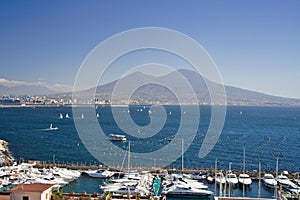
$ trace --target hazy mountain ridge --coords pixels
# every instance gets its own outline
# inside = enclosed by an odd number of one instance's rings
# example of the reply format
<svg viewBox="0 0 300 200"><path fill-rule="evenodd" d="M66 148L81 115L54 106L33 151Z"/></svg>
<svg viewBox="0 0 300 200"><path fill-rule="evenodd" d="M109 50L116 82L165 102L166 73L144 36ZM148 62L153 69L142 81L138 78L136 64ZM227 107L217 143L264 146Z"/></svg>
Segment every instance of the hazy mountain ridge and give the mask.
<svg viewBox="0 0 300 200"><path fill-rule="evenodd" d="M187 104L197 102L191 102L190 96L186 95L185 90L180 88L181 86L180 84L176 84L176 80L175 76L178 72L184 76L187 79L197 95L199 104L211 104L210 94L206 85L206 82L210 82L210 84L218 84L202 78L199 74L189 70L180 70L176 72L173 72L164 76L159 77L155 77L150 75L143 74L139 72L134 73L124 78L127 79L126 83L128 84L133 83L137 81L141 82L146 81L151 82L158 82L163 79L166 82L174 82L174 87L178 88L179 93L174 94L164 86L159 85L151 83L140 87L134 92L131 98L132 101L138 103L163 103L178 104L176 97L180 95ZM231 86L223 86L225 87L227 102L228 105L263 105L286 106L300 106L300 99L287 98L275 96L253 91L243 89ZM114 81L82 92L82 95L87 92L94 92L96 89L96 98L101 99L111 99L111 94L117 81ZM119 101L125 100L121 94L118 99ZM126 104L126 101L122 102Z"/></svg>
<svg viewBox="0 0 300 200"><path fill-rule="evenodd" d="M202 78L199 74L189 70L179 70L176 72L172 72L164 76L156 77L138 72L133 73L123 78L126 82L126 86L132 86L132 84L136 84L148 82L150 84L143 85L136 90L132 95L130 99L131 103L150 104L154 104L158 103L165 104L178 104L178 100L177 97L180 96L185 104L193 104L197 103L202 104L211 104L210 94L206 85L206 81L213 85L218 84ZM225 87L227 102L228 105L255 105L288 106L300 106L300 99L287 98L275 96L231 86L223 86ZM4 86L0 84L0 92L1 96L7 94L16 95L46 95L51 98L63 99L68 100L72 99L72 92L62 93L56 92L46 87L33 85L25 85L10 87ZM78 96L86 101L90 102L93 100L87 98L96 91L95 98L100 101L110 100L115 86L119 80L115 80L115 81L86 90L78 92ZM191 95L187 94L186 90L178 82L178 72L188 80L198 98L198 102L192 102ZM112 102L118 104L127 103L127 95L128 91L121 92L120 94L115 100L118 102ZM171 85L178 92L175 94L162 84L154 84L162 81Z"/></svg>
<svg viewBox="0 0 300 200"><path fill-rule="evenodd" d="M50 90L50 89L44 86L32 85L21 85L9 87L1 85L0 86L0 96L7 95L19 96L26 95L48 95L58 93L57 91Z"/></svg>

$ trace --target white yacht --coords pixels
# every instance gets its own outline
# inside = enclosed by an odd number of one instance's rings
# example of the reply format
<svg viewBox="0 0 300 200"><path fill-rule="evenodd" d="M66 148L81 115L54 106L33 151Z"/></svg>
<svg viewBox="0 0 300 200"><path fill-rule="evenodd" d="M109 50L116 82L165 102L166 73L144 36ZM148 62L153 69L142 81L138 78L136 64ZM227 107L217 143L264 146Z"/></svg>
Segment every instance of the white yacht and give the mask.
<svg viewBox="0 0 300 200"><path fill-rule="evenodd" d="M229 185L234 186L236 186L238 184L238 180L236 175L233 173L231 172L227 174L226 177L226 181Z"/></svg>
<svg viewBox="0 0 300 200"><path fill-rule="evenodd" d="M289 188L293 183L286 177L288 176L285 176L281 174L282 175L278 175L275 180L279 183L278 184L284 188Z"/></svg>
<svg viewBox="0 0 300 200"><path fill-rule="evenodd" d="M240 174L238 180L240 185L249 186L252 184L252 179L248 176L250 175L246 174L242 173L244 174Z"/></svg>
<svg viewBox="0 0 300 200"><path fill-rule="evenodd" d="M202 189L198 189L187 185L183 185L179 184L180 185L175 185L163 191L163 193L167 195L167 196L176 197L190 197L205 196L209 196L213 194L213 192L208 190Z"/></svg>
<svg viewBox="0 0 300 200"><path fill-rule="evenodd" d="M109 178L113 176L114 174L115 173L108 170L102 169L98 169L100 170L85 171L85 173L91 177L100 178Z"/></svg>
<svg viewBox="0 0 300 200"><path fill-rule="evenodd" d="M122 186L121 187L115 188L106 189L104 192L108 192L112 193L112 196L115 197L119 197L125 195L129 194L128 193L128 191L131 195L135 194L135 189L129 188L131 187Z"/></svg>
<svg viewBox="0 0 300 200"><path fill-rule="evenodd" d="M110 140L113 141L126 141L127 140L125 135L114 134L110 134L109 137Z"/></svg>
<svg viewBox="0 0 300 200"><path fill-rule="evenodd" d="M116 190L119 189L119 188L124 186L128 188L129 187L131 189L135 189L135 187L136 187L138 183L136 182L122 182L124 183L118 182L120 183L111 183L107 184L99 185L99 188L104 191Z"/></svg>
<svg viewBox="0 0 300 200"><path fill-rule="evenodd" d="M207 186L203 183L196 180L194 180L177 176L178 175L174 174L171 177L171 179L165 180L166 181L162 184L166 185L166 188L170 187L174 185L182 185L188 187L192 185L194 189L208 189L208 186Z"/></svg>
<svg viewBox="0 0 300 200"><path fill-rule="evenodd" d="M275 180L273 175L272 174L268 174L268 173L264 175L263 179L264 185L271 188L275 188L277 185L277 181Z"/></svg>
<svg viewBox="0 0 300 200"><path fill-rule="evenodd" d="M60 185L62 187L68 184L68 182L67 182L62 178L52 176L54 175L48 174L50 175L46 175L39 178L37 178L33 181L31 182L34 183L50 184Z"/></svg>
<svg viewBox="0 0 300 200"><path fill-rule="evenodd" d="M197 180L206 180L207 178L207 174L203 172L194 172L191 176L192 179Z"/></svg>

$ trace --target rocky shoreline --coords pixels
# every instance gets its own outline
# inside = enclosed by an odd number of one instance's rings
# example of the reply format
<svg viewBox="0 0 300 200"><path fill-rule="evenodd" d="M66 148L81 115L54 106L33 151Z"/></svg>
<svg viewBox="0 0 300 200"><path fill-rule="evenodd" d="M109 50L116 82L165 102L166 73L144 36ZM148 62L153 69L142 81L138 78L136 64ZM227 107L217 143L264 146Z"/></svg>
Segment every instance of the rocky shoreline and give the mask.
<svg viewBox="0 0 300 200"><path fill-rule="evenodd" d="M0 163L1 167L3 165L7 165L12 163L14 159L10 153L8 148L7 146L8 142L5 141L0 139Z"/></svg>

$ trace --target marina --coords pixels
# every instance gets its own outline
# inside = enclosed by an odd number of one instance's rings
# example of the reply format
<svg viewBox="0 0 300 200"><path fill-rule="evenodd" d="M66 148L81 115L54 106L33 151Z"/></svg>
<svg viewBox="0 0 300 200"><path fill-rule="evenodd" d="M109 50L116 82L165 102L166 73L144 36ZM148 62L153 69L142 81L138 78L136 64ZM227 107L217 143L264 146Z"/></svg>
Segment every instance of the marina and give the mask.
<svg viewBox="0 0 300 200"><path fill-rule="evenodd" d="M231 171L221 170L216 173L216 169L174 169L152 168L152 170L140 169L136 167L131 167L131 171L119 171L116 169L108 169L104 166L78 165L72 165L48 163L37 161L31 161L28 163L15 163L10 166L2 166L0 169L0 180L2 193L14 186L20 184L34 184L38 183L45 184L53 184L54 193L61 191L63 195L76 197L85 194L93 195L98 198L109 195L114 199L135 199L137 196L141 199L148 199L151 195L155 199L177 199L195 197L200 198L207 197L211 198L216 197L222 197L217 199L222 199L228 197L244 197L250 195L250 197L273 198L278 198L277 192L281 190L281 195L290 199L299 199L300 185L298 185L299 172L287 172L289 185L275 186L271 187L263 184L267 176L271 175L278 185L282 181L278 179L283 175L279 175L275 180L276 171L246 171L250 175L251 183L245 188L237 183L237 177L243 175L243 171ZM208 177L213 177L213 182L208 181ZM218 180L219 177L224 177L225 181ZM200 179L199 174L206 174ZM93 185L94 189L87 189ZM234 181L228 178L233 177Z"/></svg>
<svg viewBox="0 0 300 200"><path fill-rule="evenodd" d="M282 117L286 110L281 111L282 108L272 108L271 111L281 118L274 122L266 121L262 126L269 128L263 132L260 126L253 122L254 117L259 122L267 116L259 116L256 111L263 109L267 114L270 108L259 108L229 107L228 112L229 121L213 151L204 159L197 158L198 148L203 140L202 129L206 124L209 117L209 107L200 108L204 114L202 118L204 125L201 126L193 144L175 161L168 166L160 166L160 159L152 159L152 165L147 166L125 159L123 154L117 155L107 151L106 155L112 158L116 156L124 157L123 163L103 164L92 157L81 142L74 127L73 120L68 120L65 113L72 113L69 107L59 107L55 108L2 108L0 117L3 122L1 125L3 130L0 137L8 141L8 147L17 164L13 165L3 164L2 170L1 183L4 189L17 183L46 184L53 183L57 191L70 198L90 197L103 198L105 194L112 195L114 199L138 199L150 199L150 194L156 197L176 200L184 198L188 199L192 197L198 199L220 197L278 198L277 191L281 190L285 197L297 199L299 192L299 159L296 154L290 154L289 151L297 151L297 145L292 146L286 145L299 136L297 131L300 127L296 126L280 136L280 132L266 133L274 130L274 126L282 121ZM108 138L111 133L117 133L119 139L125 137L127 141L118 141L111 143L123 149L132 152L158 149L170 142L174 136L172 131L178 119L180 113L177 106L166 106L167 113L173 113L167 117L171 118L158 137L138 140L116 128L110 115L110 106L98 107L97 113L102 114L99 118L95 116L106 133ZM148 124L149 106L137 107L130 108L131 117L141 124ZM263 177L267 174L271 174L278 185L267 187ZM287 123L297 121L299 113L297 109L293 116L285 116ZM69 115L84 120L89 120L89 116L83 112L78 116ZM289 187L285 187L281 175L286 176L291 182ZM72 178L68 171L79 173L80 177ZM120 114L129 113L122 107L118 107ZM52 122L52 128L58 128L54 131L47 131ZM281 149L274 148L276 144L281 144ZM288 136L294 131L293 137ZM286 127L293 127L290 123ZM124 166L129 166L125 171ZM239 115L242 109L243 115ZM242 147L238 143L244 143ZM282 181L281 187L278 182ZM15 120L14 124L9 123ZM155 113L155 109L150 112ZM30 121L37 123L28 123Z"/></svg>

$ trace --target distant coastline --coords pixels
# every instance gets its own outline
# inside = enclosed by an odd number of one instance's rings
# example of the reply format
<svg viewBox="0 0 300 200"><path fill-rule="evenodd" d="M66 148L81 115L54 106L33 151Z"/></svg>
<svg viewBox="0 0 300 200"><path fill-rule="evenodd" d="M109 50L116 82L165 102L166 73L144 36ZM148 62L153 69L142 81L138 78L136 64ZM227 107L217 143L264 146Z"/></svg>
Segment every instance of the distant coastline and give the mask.
<svg viewBox="0 0 300 200"><path fill-rule="evenodd" d="M0 104L0 109L3 108L34 108L36 107L43 108L66 107L71 107L75 106L79 107L94 106L110 106L114 107L114 106L118 107L133 106L149 106L153 105L172 106L181 106L179 105L186 106L223 106L221 105L201 104L175 104L171 103L163 104L142 104L144 103L138 104L127 104L129 105L123 104L91 104L85 103L87 104L81 103L83 104L77 104L71 105L73 104L61 105L43 105L39 104L19 105L4 105ZM250 105L244 104L228 104L225 106L240 107L300 107L300 105L296 104L249 104Z"/></svg>

